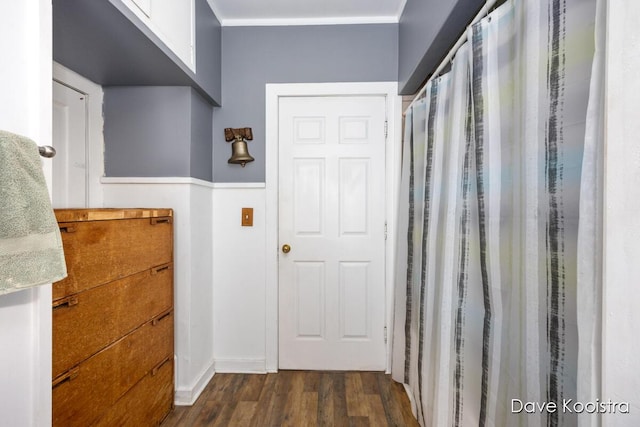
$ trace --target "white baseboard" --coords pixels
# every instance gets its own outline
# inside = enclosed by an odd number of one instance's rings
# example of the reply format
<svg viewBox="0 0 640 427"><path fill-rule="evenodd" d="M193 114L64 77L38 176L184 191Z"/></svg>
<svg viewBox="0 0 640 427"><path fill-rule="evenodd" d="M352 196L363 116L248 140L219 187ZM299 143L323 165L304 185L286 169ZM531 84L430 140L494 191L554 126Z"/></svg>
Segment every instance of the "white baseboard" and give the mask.
<svg viewBox="0 0 640 427"><path fill-rule="evenodd" d="M177 387L175 391L174 402L176 406L189 406L193 405L209 382L213 377L216 371L215 368L215 363L212 361L210 365L206 368L195 382L192 387L184 388Z"/></svg>
<svg viewBox="0 0 640 427"><path fill-rule="evenodd" d="M265 359L215 359L216 371L220 373L267 373Z"/></svg>

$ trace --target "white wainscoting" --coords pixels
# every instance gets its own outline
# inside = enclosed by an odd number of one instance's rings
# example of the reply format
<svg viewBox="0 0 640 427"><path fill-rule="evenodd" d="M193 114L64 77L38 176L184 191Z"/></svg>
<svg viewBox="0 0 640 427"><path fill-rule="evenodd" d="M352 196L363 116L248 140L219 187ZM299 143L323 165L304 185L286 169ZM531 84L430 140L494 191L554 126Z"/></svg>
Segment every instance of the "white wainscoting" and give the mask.
<svg viewBox="0 0 640 427"><path fill-rule="evenodd" d="M213 267L212 258L213 224L211 220L213 213L213 184L193 178L102 178L104 207L145 207L172 208L174 212L174 277L176 380L176 390L175 401L176 405L192 405L214 374L213 347Z"/></svg>
<svg viewBox="0 0 640 427"><path fill-rule="evenodd" d="M205 366L202 372L194 377L193 382L188 386L180 386L180 388L176 382L176 387L174 399L174 404L177 406L189 406L193 405L209 382L213 377L216 371L216 366L212 362L207 366Z"/></svg>
<svg viewBox="0 0 640 427"><path fill-rule="evenodd" d="M264 184L215 184L213 192L213 217L214 303L214 349L216 372L245 372L266 373L265 358L266 281L265 283L266 253L265 192ZM243 207L254 208L254 227L241 227L241 211Z"/></svg>

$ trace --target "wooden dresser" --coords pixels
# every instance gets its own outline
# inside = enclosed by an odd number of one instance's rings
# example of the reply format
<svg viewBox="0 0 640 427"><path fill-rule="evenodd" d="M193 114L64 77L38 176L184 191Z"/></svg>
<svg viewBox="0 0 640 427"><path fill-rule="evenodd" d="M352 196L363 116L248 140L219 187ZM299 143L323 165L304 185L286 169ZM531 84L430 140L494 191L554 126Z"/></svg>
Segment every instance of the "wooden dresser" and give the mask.
<svg viewBox="0 0 640 427"><path fill-rule="evenodd" d="M55 211L61 232L69 277L53 284L53 426L154 426L160 423L172 408L174 395L173 244L173 212L169 209L63 209Z"/></svg>

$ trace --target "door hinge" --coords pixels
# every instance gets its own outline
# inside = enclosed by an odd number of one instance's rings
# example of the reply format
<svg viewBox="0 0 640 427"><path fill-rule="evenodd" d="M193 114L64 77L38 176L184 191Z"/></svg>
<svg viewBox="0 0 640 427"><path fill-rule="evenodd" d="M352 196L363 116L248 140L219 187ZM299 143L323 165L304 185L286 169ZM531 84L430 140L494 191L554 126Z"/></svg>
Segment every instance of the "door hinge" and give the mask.
<svg viewBox="0 0 640 427"><path fill-rule="evenodd" d="M387 222L385 222L384 229L384 237L385 241L387 240L388 236L388 229Z"/></svg>
<svg viewBox="0 0 640 427"><path fill-rule="evenodd" d="M389 121L385 120L384 125L384 135L386 139L388 136L388 122Z"/></svg>
<svg viewBox="0 0 640 427"><path fill-rule="evenodd" d="M384 329L384 342L386 345L387 341L387 326L385 326Z"/></svg>

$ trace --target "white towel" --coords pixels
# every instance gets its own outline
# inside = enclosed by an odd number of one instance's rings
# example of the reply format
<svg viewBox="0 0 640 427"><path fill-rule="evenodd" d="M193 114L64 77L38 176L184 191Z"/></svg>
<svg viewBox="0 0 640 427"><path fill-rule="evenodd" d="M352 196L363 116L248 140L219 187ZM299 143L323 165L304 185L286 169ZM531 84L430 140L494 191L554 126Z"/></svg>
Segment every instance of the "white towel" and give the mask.
<svg viewBox="0 0 640 427"><path fill-rule="evenodd" d="M38 147L35 142L25 137L0 130L0 295L31 287L62 280L67 274L59 228L51 205L48 191L42 170Z"/></svg>

